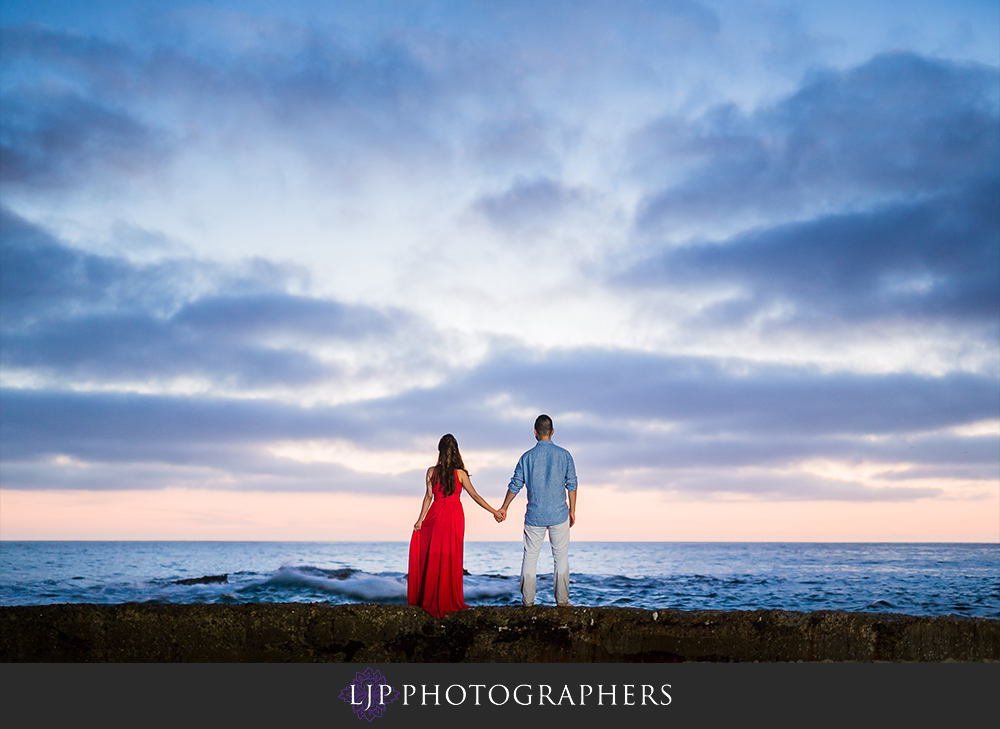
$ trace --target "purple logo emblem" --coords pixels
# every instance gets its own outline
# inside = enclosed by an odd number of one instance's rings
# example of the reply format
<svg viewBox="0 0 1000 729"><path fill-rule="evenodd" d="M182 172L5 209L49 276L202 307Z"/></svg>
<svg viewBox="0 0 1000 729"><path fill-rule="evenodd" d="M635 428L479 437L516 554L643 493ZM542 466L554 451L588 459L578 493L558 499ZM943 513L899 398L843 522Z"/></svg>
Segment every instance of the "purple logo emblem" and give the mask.
<svg viewBox="0 0 1000 729"><path fill-rule="evenodd" d="M356 673L354 682L343 689L339 695L341 699L351 704L352 709L359 719L365 719L370 722L375 718L381 717L387 705L399 698L399 691L391 687L379 671L374 670L369 667L363 672Z"/></svg>

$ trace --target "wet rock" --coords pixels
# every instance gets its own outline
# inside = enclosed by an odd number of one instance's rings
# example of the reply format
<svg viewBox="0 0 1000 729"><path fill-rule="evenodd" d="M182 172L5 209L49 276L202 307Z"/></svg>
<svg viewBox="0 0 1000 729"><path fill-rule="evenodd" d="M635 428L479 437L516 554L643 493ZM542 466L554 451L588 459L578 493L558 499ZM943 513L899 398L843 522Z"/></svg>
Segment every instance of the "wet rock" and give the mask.
<svg viewBox="0 0 1000 729"><path fill-rule="evenodd" d="M417 607L397 605L250 604L197 605L143 604L0 607L0 662L286 662L792 662L797 661L878 662L1000 662L1000 620L823 611L810 613L778 611L655 611L614 608L479 607L435 619Z"/></svg>
<svg viewBox="0 0 1000 729"><path fill-rule="evenodd" d="M228 583L228 577L227 573L222 575L209 575L197 578L189 578L172 581L171 584L188 585L222 583Z"/></svg>

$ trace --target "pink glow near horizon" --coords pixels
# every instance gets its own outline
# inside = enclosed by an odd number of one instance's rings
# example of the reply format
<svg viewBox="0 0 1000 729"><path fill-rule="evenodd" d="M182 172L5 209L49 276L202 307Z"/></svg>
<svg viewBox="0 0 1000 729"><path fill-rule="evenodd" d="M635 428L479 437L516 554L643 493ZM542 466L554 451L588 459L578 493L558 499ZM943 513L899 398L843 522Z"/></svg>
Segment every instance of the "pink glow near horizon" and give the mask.
<svg viewBox="0 0 1000 729"><path fill-rule="evenodd" d="M157 491L36 491L0 490L0 540L213 540L284 541L407 541L420 504L420 495L388 497L341 493L275 493L169 489ZM860 503L820 501L792 502L741 501L717 502L678 501L649 491L620 492L610 488L582 489L572 538L577 541L695 541L1000 542L1000 499L995 495L979 500L927 500L908 502ZM525 501L520 496L511 508L507 522L501 525L466 498L466 541L520 541ZM503 494L483 494L491 503L498 504Z"/></svg>

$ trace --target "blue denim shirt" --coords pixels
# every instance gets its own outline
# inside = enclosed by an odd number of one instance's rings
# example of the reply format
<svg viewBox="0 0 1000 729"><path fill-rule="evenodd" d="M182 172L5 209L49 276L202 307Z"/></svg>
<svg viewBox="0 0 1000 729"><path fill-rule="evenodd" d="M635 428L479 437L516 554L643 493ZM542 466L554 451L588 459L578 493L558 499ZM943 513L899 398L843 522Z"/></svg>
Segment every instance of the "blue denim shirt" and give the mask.
<svg viewBox="0 0 1000 729"><path fill-rule="evenodd" d="M566 498L566 491L577 491L577 478L573 458L569 452L548 440L539 440L533 448L522 455L518 462L508 488L515 495L522 487L527 486L527 504L525 523L531 526L549 526L561 524L569 519L569 510Z"/></svg>

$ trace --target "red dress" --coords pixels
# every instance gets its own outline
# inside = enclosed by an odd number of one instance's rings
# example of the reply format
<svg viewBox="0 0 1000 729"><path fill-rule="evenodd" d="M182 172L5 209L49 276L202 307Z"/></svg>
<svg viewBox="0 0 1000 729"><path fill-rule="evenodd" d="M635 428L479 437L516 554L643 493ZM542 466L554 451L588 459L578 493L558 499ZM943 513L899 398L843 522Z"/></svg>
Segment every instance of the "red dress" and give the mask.
<svg viewBox="0 0 1000 729"><path fill-rule="evenodd" d="M438 483L433 484L433 502L419 530L413 531L409 550L408 595L408 604L420 606L432 616L442 618L447 613L470 608L464 603L463 572L464 513L460 498L462 488L456 471L455 478L456 482L454 494L445 497Z"/></svg>

